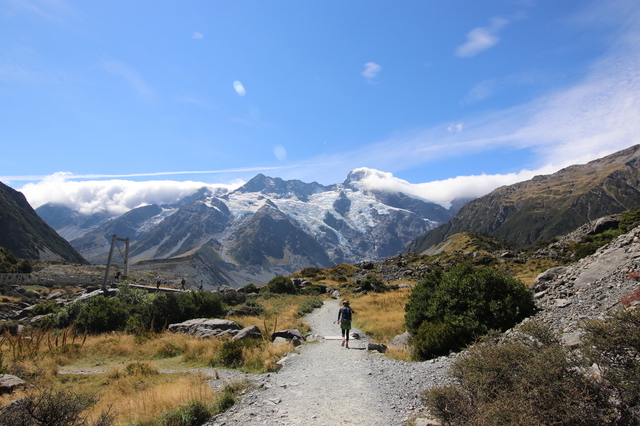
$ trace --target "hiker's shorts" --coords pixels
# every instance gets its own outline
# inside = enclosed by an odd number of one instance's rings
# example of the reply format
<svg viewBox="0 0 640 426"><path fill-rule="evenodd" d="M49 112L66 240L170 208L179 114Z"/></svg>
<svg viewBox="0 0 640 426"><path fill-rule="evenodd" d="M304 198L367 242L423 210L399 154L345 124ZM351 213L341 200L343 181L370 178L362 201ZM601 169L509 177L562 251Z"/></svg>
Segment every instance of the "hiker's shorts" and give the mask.
<svg viewBox="0 0 640 426"><path fill-rule="evenodd" d="M351 328L351 321L341 321L341 329L346 330L350 330Z"/></svg>

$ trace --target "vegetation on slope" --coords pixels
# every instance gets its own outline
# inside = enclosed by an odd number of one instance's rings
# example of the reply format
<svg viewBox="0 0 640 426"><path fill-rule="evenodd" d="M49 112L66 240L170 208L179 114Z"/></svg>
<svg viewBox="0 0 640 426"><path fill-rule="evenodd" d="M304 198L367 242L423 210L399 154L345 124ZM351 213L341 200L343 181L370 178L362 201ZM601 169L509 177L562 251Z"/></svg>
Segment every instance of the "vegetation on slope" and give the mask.
<svg viewBox="0 0 640 426"><path fill-rule="evenodd" d="M634 425L640 423L640 415L637 409L640 398L640 369L637 362L640 349L640 310L622 310L603 320L583 323L584 335L580 347L569 347L562 345L558 336L541 323L527 322L520 327L518 332L505 337L497 334L484 338L453 364L452 375L458 380L457 384L432 389L425 394L425 402L433 414L447 425L578 425Z"/></svg>

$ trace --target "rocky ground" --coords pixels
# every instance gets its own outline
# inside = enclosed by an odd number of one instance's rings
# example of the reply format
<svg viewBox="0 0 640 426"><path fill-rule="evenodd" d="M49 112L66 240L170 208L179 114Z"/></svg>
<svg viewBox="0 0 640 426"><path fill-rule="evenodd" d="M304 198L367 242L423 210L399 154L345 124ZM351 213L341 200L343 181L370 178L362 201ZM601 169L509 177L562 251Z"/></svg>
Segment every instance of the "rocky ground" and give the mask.
<svg viewBox="0 0 640 426"><path fill-rule="evenodd" d="M347 424L370 425L403 425L411 418L419 414L421 392L432 386L446 382L446 375L451 359L446 358L420 363L411 363L390 359L377 352L366 350L368 340L351 340L349 349L342 348L340 339L334 340L341 333L335 322L339 306L338 301L325 301L323 307L315 311L306 318L314 333L320 337L318 341L304 345L284 360L282 370L261 377L254 383L255 388L244 396L241 401L228 411L210 420L207 426L240 425L332 425ZM361 333L355 329L351 332Z"/></svg>
<svg viewBox="0 0 640 426"><path fill-rule="evenodd" d="M280 425L332 425L337 424L384 425L403 425L408 420L425 415L421 410L420 395L428 388L446 383L449 379L446 372L457 355L426 362L412 363L397 361L366 350L366 341L355 341L351 349L340 348L340 341L329 338L340 334L337 326L333 324L338 308L338 301L330 301L307 317L315 334L325 337L318 342L305 345L285 360L283 369L277 373L257 378L256 387L229 411L209 421L208 426L217 426L243 424ZM544 322L560 333L567 344L575 343L580 337L580 321L602 318L609 312L623 306L621 301L635 292L640 286L640 226L603 247L595 254L567 267L554 268L540 275L533 286L538 312L533 319ZM631 299L630 304L640 303Z"/></svg>
<svg viewBox="0 0 640 426"><path fill-rule="evenodd" d="M540 310L534 318L549 325L554 329L564 334L565 340L569 341L579 335L579 325L581 321L591 319L601 319L609 312L623 306L621 300L630 295L640 287L640 226L619 237L607 245L602 247L594 254L566 267L553 268L540 275L532 287L535 293L536 304ZM638 303L631 301L632 305Z"/></svg>

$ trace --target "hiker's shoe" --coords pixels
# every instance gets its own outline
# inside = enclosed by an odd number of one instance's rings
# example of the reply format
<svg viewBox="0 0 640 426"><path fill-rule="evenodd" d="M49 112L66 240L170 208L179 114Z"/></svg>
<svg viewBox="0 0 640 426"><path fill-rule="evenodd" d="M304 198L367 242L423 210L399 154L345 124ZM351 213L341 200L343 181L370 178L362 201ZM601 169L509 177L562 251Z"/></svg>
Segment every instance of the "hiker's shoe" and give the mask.
<svg viewBox="0 0 640 426"><path fill-rule="evenodd" d="M345 341L343 340L341 344L341 347L344 347L345 345Z"/></svg>

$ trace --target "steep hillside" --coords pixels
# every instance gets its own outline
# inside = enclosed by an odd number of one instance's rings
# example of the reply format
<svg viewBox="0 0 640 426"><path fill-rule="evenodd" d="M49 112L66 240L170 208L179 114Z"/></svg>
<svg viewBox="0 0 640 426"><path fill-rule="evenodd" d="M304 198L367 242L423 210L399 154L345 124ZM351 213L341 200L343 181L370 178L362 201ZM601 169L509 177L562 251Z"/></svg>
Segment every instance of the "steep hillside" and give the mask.
<svg viewBox="0 0 640 426"><path fill-rule="evenodd" d="M52 261L61 261L77 263L88 263L85 259L65 240L56 233L45 221L40 218L29 204L22 193L16 191L0 182L0 247L5 247L12 251L17 257L35 260Z"/></svg>
<svg viewBox="0 0 640 426"><path fill-rule="evenodd" d="M523 245L565 234L596 218L640 207L640 144L586 164L571 166L551 175L537 176L531 180L499 188L487 195L474 200L465 205L449 221L412 242L408 247L408 251L421 252L454 234L464 231L484 233Z"/></svg>

